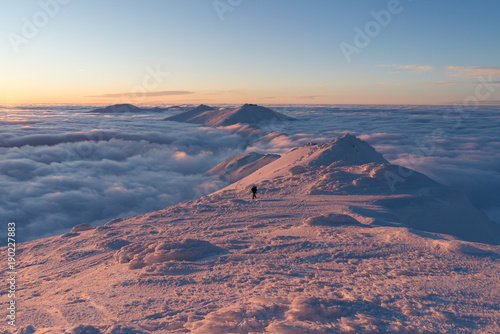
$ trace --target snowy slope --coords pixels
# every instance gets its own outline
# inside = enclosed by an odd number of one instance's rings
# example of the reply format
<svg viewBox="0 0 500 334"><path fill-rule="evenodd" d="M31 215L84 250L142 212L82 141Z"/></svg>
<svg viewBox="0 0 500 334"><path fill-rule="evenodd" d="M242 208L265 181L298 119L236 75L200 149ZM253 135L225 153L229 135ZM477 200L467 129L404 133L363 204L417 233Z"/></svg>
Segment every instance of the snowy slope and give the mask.
<svg viewBox="0 0 500 334"><path fill-rule="evenodd" d="M241 124L257 124L265 122L277 121L279 122L292 120L294 119L267 108L251 104L246 104L241 107L234 109L225 109L215 110L207 106L201 105L191 110L166 118L165 120L201 124L213 127L224 126L228 126L240 123Z"/></svg>
<svg viewBox="0 0 500 334"><path fill-rule="evenodd" d="M455 207L457 224L472 224L479 230L487 224L467 202L453 197L431 207L427 217L421 200L416 206L409 198L431 198L437 201L448 189L418 173L394 193L385 183L384 171L397 171L367 144L352 136L346 136L335 141L296 149L219 192L155 212L125 219L116 219L96 228L80 225L68 234L24 243L18 246L19 266L17 272L20 281L18 319L19 333L31 333L27 327L37 328L35 333L104 333L108 334L143 333L422 333L500 333L500 265L500 245L462 241L450 235L433 233L410 227L411 217L430 219L437 224ZM252 201L248 186L255 183L259 186L258 199ZM480 220L466 222L459 215L469 211L468 218ZM404 205L390 207L398 201L409 201Z"/></svg>
<svg viewBox="0 0 500 334"><path fill-rule="evenodd" d="M234 184L222 190L239 189L249 189L255 184L264 191L278 191L282 193L288 191L303 195L335 194L392 195L373 202L390 210L392 215L390 218L381 218L378 213L371 214L374 221L396 224L400 224L425 231L452 234L465 240L500 244L500 226L489 219L485 214L474 208L461 191L443 186L422 174L414 171L409 175L401 178L400 167L389 163L367 143L351 135L347 134L341 138L319 145L312 143L296 149ZM287 184L297 185L293 187L283 187ZM400 181L394 183L395 178Z"/></svg>
<svg viewBox="0 0 500 334"><path fill-rule="evenodd" d="M237 155L233 157L229 158L212 168L207 173L219 176L221 179L226 180L232 183L241 179L247 176L266 165L281 157L275 154L260 154L253 152L250 153Z"/></svg>

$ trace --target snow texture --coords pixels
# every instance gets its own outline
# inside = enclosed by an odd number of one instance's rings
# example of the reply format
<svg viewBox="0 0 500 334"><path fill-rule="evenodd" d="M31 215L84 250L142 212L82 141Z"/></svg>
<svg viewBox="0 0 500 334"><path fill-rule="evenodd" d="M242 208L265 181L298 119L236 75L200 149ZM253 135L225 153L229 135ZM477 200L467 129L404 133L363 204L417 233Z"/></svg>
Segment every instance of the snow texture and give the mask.
<svg viewBox="0 0 500 334"><path fill-rule="evenodd" d="M500 244L500 226L470 204L467 198L458 190L443 186L420 173L413 171L397 189L391 187L392 178L401 167L392 165L368 144L352 135L346 134L341 138L319 145L312 143L303 146L266 165L252 174L227 187L219 192L231 189L248 189L254 185L264 192L286 192L291 190L293 194L322 195L334 195L338 194L351 195L393 195L377 199L374 203L389 211L392 215L388 221L377 215L370 217L375 221L400 224L425 231L450 234L471 241ZM295 185L292 187L283 185Z"/></svg>
<svg viewBox="0 0 500 334"><path fill-rule="evenodd" d="M409 185L393 193L380 173L396 168L366 144L353 136L348 135L321 145L310 144L296 149L242 179L219 191L192 201L186 201L159 211L112 221L93 229L21 243L18 247L19 260L18 277L22 279L22 305L17 312L19 329L17 333L83 333L249 333L500 333L500 327L500 265L500 237L494 225L458 193L418 174L415 178L426 181L420 186L410 179ZM249 188L254 183L259 189L257 200L252 200ZM334 192L330 188L335 186L346 191ZM447 232L429 231L437 227ZM484 242L466 241L470 237ZM6 269L1 268L0 275L6 275ZM473 231L477 234L460 236Z"/></svg>
<svg viewBox="0 0 500 334"><path fill-rule="evenodd" d="M327 215L314 216L316 217L310 217L304 221L304 225L311 226L331 226L350 225L354 225L361 224L357 220L352 217L348 215L342 214L331 213Z"/></svg>
<svg viewBox="0 0 500 334"><path fill-rule="evenodd" d="M86 231L92 229L93 229L92 225L91 225L87 223L81 223L83 224L79 224L75 226L74 226L70 232L71 233L77 233L82 231Z"/></svg>
<svg viewBox="0 0 500 334"><path fill-rule="evenodd" d="M128 263L130 269L142 268L146 266L169 261L197 261L214 254L221 253L222 249L209 243L208 241L187 239L180 242L170 241L159 241L144 245L144 243L127 245L122 248L114 254L115 260L119 263Z"/></svg>

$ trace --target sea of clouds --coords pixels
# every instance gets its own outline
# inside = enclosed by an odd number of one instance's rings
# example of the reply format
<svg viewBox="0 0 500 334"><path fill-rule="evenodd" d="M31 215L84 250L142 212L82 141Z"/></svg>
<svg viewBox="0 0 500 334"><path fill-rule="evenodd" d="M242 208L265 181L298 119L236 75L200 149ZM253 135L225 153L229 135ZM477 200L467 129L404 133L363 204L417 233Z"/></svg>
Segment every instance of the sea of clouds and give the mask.
<svg viewBox="0 0 500 334"><path fill-rule="evenodd" d="M97 114L87 113L94 108L86 106L44 107L34 106L0 107L0 223L0 228L4 236L8 221L17 222L19 242L67 232L74 226L81 223L102 224L116 217L125 217L161 209L184 200L195 199L224 187L228 183L204 172L230 156L252 151L282 154L299 145L309 142L320 142L334 139L346 133L353 133L370 143L390 161L424 173L440 182L463 190L475 206L500 224L500 107L483 106L469 110L452 106L312 106L280 105L271 108L298 119L292 122L268 124L259 136L235 131L237 127L215 129L162 120L180 110L174 110L137 115L129 114ZM405 182L403 172L400 182Z"/></svg>

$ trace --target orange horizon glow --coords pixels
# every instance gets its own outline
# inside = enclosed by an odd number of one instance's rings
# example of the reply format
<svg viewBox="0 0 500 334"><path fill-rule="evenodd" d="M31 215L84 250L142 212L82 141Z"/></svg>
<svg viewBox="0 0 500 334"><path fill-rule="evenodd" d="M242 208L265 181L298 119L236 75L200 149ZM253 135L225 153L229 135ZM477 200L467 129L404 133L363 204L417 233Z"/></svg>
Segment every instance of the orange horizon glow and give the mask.
<svg viewBox="0 0 500 334"><path fill-rule="evenodd" d="M271 104L323 105L348 104L363 105L437 105L461 103L471 94L451 94L427 97L398 95L390 92L401 88L396 86L381 86L373 89L372 94L345 91L340 93L301 95L273 94L251 93L232 93L228 94L200 93L195 92L188 94L176 96L141 96L141 94L107 94L114 97L89 97L90 94L84 96L80 94L67 92L40 94L33 93L29 96L20 93L16 94L8 93L0 98L0 105L111 105L124 103L138 105L193 104L238 104L251 103L273 105Z"/></svg>

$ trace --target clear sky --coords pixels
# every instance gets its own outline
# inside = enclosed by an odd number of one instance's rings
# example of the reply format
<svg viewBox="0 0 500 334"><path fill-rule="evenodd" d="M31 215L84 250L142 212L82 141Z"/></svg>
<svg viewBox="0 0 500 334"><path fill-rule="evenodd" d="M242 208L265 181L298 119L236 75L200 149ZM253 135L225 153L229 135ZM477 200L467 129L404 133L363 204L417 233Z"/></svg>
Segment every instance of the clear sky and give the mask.
<svg viewBox="0 0 500 334"><path fill-rule="evenodd" d="M141 103L250 103L271 104L277 103L324 104L434 104L463 102L471 98L485 104L500 100L500 1L413 0L214 0L64 0L16 1L0 0L0 104L39 103L111 104L120 102ZM480 81L490 81L486 86Z"/></svg>

